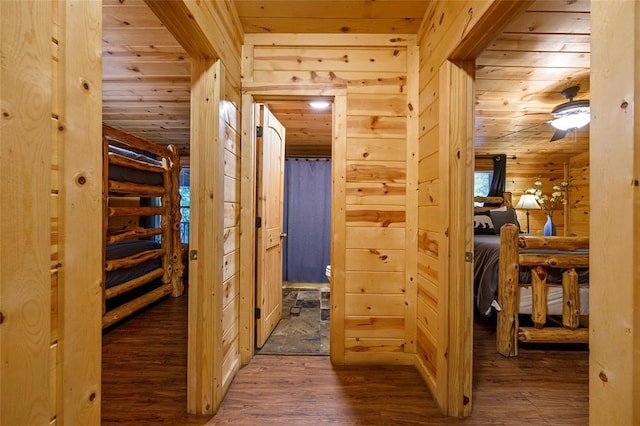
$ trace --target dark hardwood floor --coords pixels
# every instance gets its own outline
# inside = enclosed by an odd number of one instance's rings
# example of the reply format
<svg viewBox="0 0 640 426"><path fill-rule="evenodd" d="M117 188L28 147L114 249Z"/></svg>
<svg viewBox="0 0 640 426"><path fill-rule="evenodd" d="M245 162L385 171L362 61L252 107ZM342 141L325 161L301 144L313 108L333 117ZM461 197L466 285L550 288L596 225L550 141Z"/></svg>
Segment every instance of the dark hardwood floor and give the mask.
<svg viewBox="0 0 640 426"><path fill-rule="evenodd" d="M411 367L359 366L332 366L327 356L302 356L258 355L239 372L216 416L186 415L186 346L187 339L186 312L187 302L185 296L178 298L168 298L105 333L103 339L102 423L126 425L267 425L272 424L295 425L335 424L342 425L430 425L453 424L484 425L588 425L588 354L587 350L554 346L521 348L519 357L507 359L495 353L495 324L479 318L475 324L473 408L473 415L467 419L448 418L442 415L418 373Z"/></svg>

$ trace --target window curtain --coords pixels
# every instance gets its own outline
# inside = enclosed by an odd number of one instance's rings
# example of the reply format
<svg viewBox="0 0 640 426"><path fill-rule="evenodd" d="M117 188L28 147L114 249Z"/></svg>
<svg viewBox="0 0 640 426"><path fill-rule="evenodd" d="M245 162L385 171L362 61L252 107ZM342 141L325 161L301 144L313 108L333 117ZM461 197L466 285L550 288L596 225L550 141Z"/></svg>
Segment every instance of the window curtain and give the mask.
<svg viewBox="0 0 640 426"><path fill-rule="evenodd" d="M325 273L325 267L330 263L331 171L331 160L325 159L286 159L285 164L284 207L283 212L284 220L283 229L288 236L283 241L283 280L291 282L308 282L317 283L328 282Z"/></svg>
<svg viewBox="0 0 640 426"><path fill-rule="evenodd" d="M502 196L505 191L506 187L506 167L507 159L506 154L500 154L493 157L493 175L491 183L489 192L487 196ZM485 203L485 207L489 205L488 203Z"/></svg>

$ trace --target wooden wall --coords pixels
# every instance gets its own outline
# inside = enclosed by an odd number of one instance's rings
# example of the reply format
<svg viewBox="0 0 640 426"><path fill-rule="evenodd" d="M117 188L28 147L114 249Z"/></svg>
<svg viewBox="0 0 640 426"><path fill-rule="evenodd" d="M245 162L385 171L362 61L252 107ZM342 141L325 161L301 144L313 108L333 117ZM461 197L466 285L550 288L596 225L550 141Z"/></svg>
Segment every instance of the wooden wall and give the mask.
<svg viewBox="0 0 640 426"><path fill-rule="evenodd" d="M0 287L2 320L0 408L0 424L98 424L100 420L100 369L102 237L95 230L101 228L101 180L100 65L100 4L95 2L70 4L56 2L22 1L1 4L3 66L1 71L3 115L1 168L2 172L2 259Z"/></svg>
<svg viewBox="0 0 640 426"><path fill-rule="evenodd" d="M561 155L554 157L545 156L508 158L507 167L506 190L512 193L513 205L517 204L520 197L527 189L533 187L534 177L540 175L545 193L549 193L553 185L563 182L571 182L567 194L568 206L558 205L553 215L558 235L568 235L589 236L589 152L569 157ZM530 233L535 234L542 234L546 218L543 210L530 210ZM476 158L475 171L492 170L492 160L485 158ZM515 210L522 229L526 229L526 210Z"/></svg>
<svg viewBox="0 0 640 426"><path fill-rule="evenodd" d="M310 90L344 90L346 94L346 111L339 111L340 106L335 106L334 119L344 119L344 134L334 136L334 212L339 216L334 225L334 243L332 257L332 310L331 350L333 362L342 363L411 363L412 358L406 356L415 352L415 264L408 253L415 244L415 185L406 183L415 175L415 123L413 111L417 90L417 76L411 71L417 68L414 38L382 35L368 36L344 35L246 34L244 50L243 88L249 92L260 90L265 98L265 86L275 95L298 88ZM339 144L345 139L346 147Z"/></svg>
<svg viewBox="0 0 640 426"><path fill-rule="evenodd" d="M473 159L468 159L464 139L472 137L473 118L465 103L458 101L455 95L469 96L463 73L469 68L467 63L450 61L452 55L471 60L482 50L481 46L498 29L510 12L508 3L488 1L433 1L426 12L418 37L419 57L419 134L418 173L419 195L418 218L418 313L417 366L439 404L450 415L471 415L471 376L463 372L471 370L471 358L465 355L471 351L471 309L465 295L472 294L466 286L465 273L451 269L451 265L464 265L464 253L472 250L472 237L451 236L450 230L470 229L471 201L459 200L452 189L472 194L472 180L464 174L472 167ZM468 219L464 214L466 203L469 207Z"/></svg>
<svg viewBox="0 0 640 426"><path fill-rule="evenodd" d="M590 233L590 291L589 364L589 420L591 425L610 424L640 425L640 330L640 269L640 148L638 144L640 117L636 108L640 93L638 74L640 55L637 36L631 39L627 34L638 34L640 27L640 4L631 1L609 2L591 1L592 39L590 175L591 210Z"/></svg>
<svg viewBox="0 0 640 426"><path fill-rule="evenodd" d="M543 191L546 195L551 193L553 185L557 185L566 180L565 173L565 168L568 163L567 157L550 158L547 154L546 158L533 157L521 157L507 160L507 174L506 191L511 192L513 204L517 204L522 194L528 189L534 187L534 177L540 176L543 187ZM544 225L547 219L544 210L530 210L530 233L542 235ZM557 230L557 235L564 235L565 229L565 217L564 206L559 204L553 212L553 220ZM516 210L521 227L526 230L526 212L522 210Z"/></svg>
<svg viewBox="0 0 640 426"><path fill-rule="evenodd" d="M0 39L3 65L0 69L0 102L2 110L0 134L0 209L2 216L0 223L0 304L1 319L0 348L0 424L48 424L55 415L55 396L51 399L50 377L56 372L50 368L56 357L56 348L51 349L52 288L57 282L57 271L51 269L51 259L57 259L57 250L52 231L57 216L53 191L57 190L57 177L51 162L56 153L52 136L53 124L51 119L53 91L56 77L52 70L52 8L50 3L33 4L28 2L1 2L0 7Z"/></svg>
<svg viewBox="0 0 640 426"><path fill-rule="evenodd" d="M235 90L220 104L221 126L221 142L224 146L224 179L223 262L223 280L221 288L223 314L222 319L222 388L226 391L230 385L235 373L240 368L239 319L240 299L239 295L240 265L240 197L240 167L241 163L240 140L240 106L237 101L239 93Z"/></svg>
<svg viewBox="0 0 640 426"><path fill-rule="evenodd" d="M589 236L590 220L590 169L589 152L574 156L569 159L569 174L570 178L569 197L569 202L567 210L567 235Z"/></svg>

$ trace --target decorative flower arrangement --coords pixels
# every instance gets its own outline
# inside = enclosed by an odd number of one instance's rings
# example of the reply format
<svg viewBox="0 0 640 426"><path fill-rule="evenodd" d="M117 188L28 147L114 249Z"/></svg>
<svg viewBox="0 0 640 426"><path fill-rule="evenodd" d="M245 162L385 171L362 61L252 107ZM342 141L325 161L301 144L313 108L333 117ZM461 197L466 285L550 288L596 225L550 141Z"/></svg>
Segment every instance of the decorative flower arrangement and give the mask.
<svg viewBox="0 0 640 426"><path fill-rule="evenodd" d="M554 191L549 194L545 194L543 191L543 184L540 176L534 176L534 187L527 189L527 192L533 194L540 207L544 210L548 216L552 216L553 210L560 204L567 204L568 202L566 195L569 182L563 182L558 185L553 185L552 190Z"/></svg>

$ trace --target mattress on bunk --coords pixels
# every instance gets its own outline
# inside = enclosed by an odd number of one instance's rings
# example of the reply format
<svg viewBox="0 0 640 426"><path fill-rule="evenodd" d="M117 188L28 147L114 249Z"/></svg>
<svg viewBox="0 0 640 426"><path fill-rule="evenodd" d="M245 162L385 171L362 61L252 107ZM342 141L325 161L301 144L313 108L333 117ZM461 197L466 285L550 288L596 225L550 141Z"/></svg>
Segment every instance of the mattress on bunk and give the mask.
<svg viewBox="0 0 640 426"><path fill-rule="evenodd" d="M134 169L122 166L111 164L109 164L109 179L117 181L154 185L163 185L163 175L160 173ZM148 156L121 148L110 145L108 148L109 151L123 156L129 158L159 166L161 166L162 162Z"/></svg>
<svg viewBox="0 0 640 426"><path fill-rule="evenodd" d="M481 315L491 316L494 301L497 301L498 283L499 276L498 272L500 245L500 235L474 235L474 290L476 306ZM552 284L558 284L562 282L562 269L548 268L547 283ZM519 283L524 284L531 283L531 272L529 267L521 267L519 271ZM578 275L578 283L583 284L588 283L589 279L588 268L575 268ZM525 249L520 252L549 253L564 253L559 251L549 250L535 250ZM589 289L585 287L580 289L581 295L581 301L588 302L581 293ZM581 311L588 308L588 303L581 303ZM588 253L588 250L575 250L576 254ZM558 291L552 290L550 285L549 291Z"/></svg>
<svg viewBox="0 0 640 426"><path fill-rule="evenodd" d="M105 288L110 288L119 284L133 279L159 268L162 268L162 262L161 258L154 258L146 261L138 265L132 267L119 269L106 272ZM127 257L143 251L153 250L161 248L160 244L151 240L129 240L107 245L106 250L106 260L113 260Z"/></svg>

